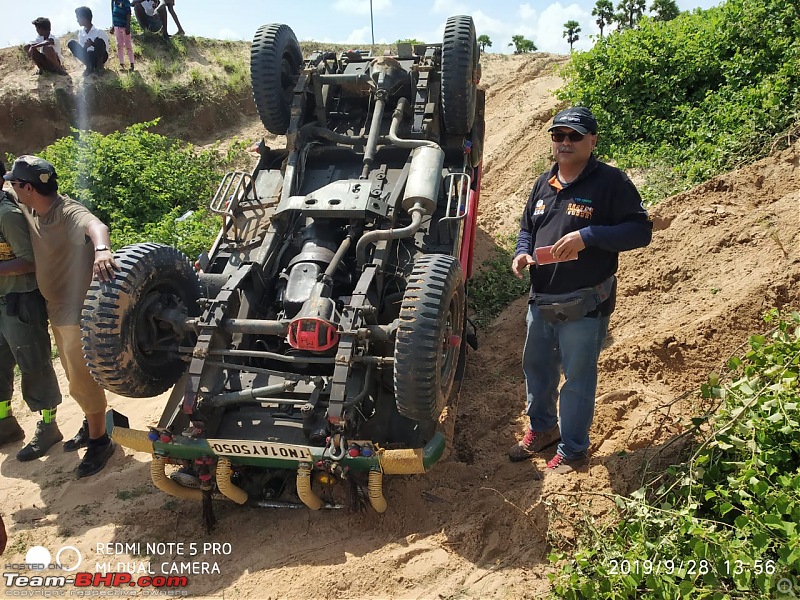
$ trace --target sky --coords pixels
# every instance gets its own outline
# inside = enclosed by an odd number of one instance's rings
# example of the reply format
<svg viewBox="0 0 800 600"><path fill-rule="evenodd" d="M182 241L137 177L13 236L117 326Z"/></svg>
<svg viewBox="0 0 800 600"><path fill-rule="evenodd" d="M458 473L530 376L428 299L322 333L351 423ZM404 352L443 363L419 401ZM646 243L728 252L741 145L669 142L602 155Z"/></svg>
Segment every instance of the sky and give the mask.
<svg viewBox="0 0 800 600"><path fill-rule="evenodd" d="M467 14L473 17L478 35L488 35L493 45L486 51L509 53L512 35L521 35L533 41L541 52L568 53L569 47L563 35L565 21L576 20L582 28L574 49L588 50L592 44L591 36L600 33L591 14L596 0L530 0L526 2L507 0L372 0L375 43L392 43L399 39L416 39L428 43L441 41L446 20L451 15ZM175 0L176 12L187 34L219 39L251 40L258 26L268 23L284 23L291 27L299 40L349 44L363 48L371 42L370 0ZM38 16L50 17L55 35L77 30L74 13L81 0L13 0L13 11L8 5L0 17L0 48L21 44L37 37L31 21ZM111 0L82 0L94 11L94 24L107 28L111 24L110 10ZM676 0L682 11L717 6L722 0ZM12 0L2 0L3 5L12 4ZM176 29L170 19L170 33Z"/></svg>

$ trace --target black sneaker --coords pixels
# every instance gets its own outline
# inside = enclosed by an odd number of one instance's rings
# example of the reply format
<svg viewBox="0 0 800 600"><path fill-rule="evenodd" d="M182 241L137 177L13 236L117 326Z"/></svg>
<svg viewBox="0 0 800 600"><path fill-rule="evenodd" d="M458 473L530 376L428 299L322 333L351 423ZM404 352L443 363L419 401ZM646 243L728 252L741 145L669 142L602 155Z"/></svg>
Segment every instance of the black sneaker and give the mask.
<svg viewBox="0 0 800 600"><path fill-rule="evenodd" d="M63 439L63 435L55 422L47 424L40 420L37 424L35 433L31 441L18 452L16 456L17 460L23 462L37 459L45 455L48 450L55 444Z"/></svg>
<svg viewBox="0 0 800 600"><path fill-rule="evenodd" d="M73 452L88 446L89 440L88 424L86 420L84 420L80 429L74 437L63 444L63 448L65 452Z"/></svg>
<svg viewBox="0 0 800 600"><path fill-rule="evenodd" d="M24 439L25 435L23 430L14 416L10 416L4 419L0 419L0 446L3 446Z"/></svg>
<svg viewBox="0 0 800 600"><path fill-rule="evenodd" d="M77 468L75 472L78 479L96 474L103 469L108 461L114 453L115 449L115 443L110 439L108 444L98 446L90 445L83 459Z"/></svg>

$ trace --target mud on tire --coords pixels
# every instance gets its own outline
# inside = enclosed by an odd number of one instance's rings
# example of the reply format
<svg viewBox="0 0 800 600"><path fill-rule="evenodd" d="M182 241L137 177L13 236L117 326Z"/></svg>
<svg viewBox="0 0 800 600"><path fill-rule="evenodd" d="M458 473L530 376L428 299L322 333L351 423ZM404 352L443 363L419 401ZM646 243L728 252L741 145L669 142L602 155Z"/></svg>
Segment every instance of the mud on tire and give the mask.
<svg viewBox="0 0 800 600"><path fill-rule="evenodd" d="M196 315L200 312L196 303L200 295L199 282L188 258L175 248L161 244L143 243L124 247L114 255L119 268L113 281L107 282L93 281L87 293L82 313L82 347L89 369L96 381L107 390L128 397L149 397L162 393L175 383L185 370L187 364L176 351L185 336L160 317L166 309L173 314Z"/></svg>
<svg viewBox="0 0 800 600"><path fill-rule="evenodd" d="M294 89L303 61L302 53L295 35L289 26L282 24L265 24L256 31L251 47L251 81L255 103L262 123L267 130L276 135L285 135L290 123L290 111Z"/></svg>
<svg viewBox="0 0 800 600"><path fill-rule="evenodd" d="M480 76L478 48L473 20L470 16L461 15L448 18L445 29L442 48L441 85L442 120L447 134L466 134L472 129L476 103L477 83Z"/></svg>
<svg viewBox="0 0 800 600"><path fill-rule="evenodd" d="M395 399L399 414L422 424L435 424L455 389L455 381L462 352L461 344L454 341L461 339L465 316L465 294L463 273L457 260L450 255L423 255L416 260L402 302L394 354L394 377Z"/></svg>

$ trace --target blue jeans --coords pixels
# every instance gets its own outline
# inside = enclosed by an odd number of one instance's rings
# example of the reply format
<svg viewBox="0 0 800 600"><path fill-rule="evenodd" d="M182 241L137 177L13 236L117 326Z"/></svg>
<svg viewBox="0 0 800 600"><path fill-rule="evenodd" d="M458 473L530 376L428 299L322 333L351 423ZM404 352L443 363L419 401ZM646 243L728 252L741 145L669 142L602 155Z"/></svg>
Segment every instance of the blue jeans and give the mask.
<svg viewBox="0 0 800 600"><path fill-rule="evenodd" d="M587 317L574 321L553 324L544 320L536 306L530 303L527 318L527 333L523 356L523 370L526 378L527 408L531 430L538 432L547 431L559 424L561 439L557 452L569 459L585 456L590 443L589 431L593 418L597 380L597 364L601 348L607 332L609 316ZM559 409L557 414L556 402L559 397L558 386L562 367L564 372L565 381L560 391Z"/></svg>

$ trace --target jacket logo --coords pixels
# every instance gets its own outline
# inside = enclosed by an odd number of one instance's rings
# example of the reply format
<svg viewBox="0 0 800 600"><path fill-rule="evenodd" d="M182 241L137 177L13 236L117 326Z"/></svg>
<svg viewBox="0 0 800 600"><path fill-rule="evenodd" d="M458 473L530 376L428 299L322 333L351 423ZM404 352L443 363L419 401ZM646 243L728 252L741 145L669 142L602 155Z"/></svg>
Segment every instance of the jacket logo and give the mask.
<svg viewBox="0 0 800 600"><path fill-rule="evenodd" d="M591 220L593 212L593 207L583 205L572 202L567 206L566 215L578 217Z"/></svg>
<svg viewBox="0 0 800 600"><path fill-rule="evenodd" d="M544 203L543 200L539 199L536 204L534 208L534 216L540 215L544 213L545 209L546 208Z"/></svg>
<svg viewBox="0 0 800 600"><path fill-rule="evenodd" d="M16 257L14 253L10 244L6 242L0 242L0 261L5 261L14 259Z"/></svg>

